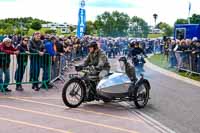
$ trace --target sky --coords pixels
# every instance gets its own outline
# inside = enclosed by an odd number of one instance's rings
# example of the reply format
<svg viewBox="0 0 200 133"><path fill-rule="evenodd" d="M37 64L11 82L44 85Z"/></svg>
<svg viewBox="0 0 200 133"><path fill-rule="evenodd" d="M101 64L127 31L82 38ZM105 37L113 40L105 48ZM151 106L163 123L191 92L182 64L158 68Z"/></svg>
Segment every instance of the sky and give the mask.
<svg viewBox="0 0 200 133"><path fill-rule="evenodd" d="M189 10L189 1L190 1L192 6L191 10L191 14L195 13L200 14L200 10L199 6L200 4L200 0L90 0L86 0L86 16L87 20L91 20L94 21L97 15L101 14L106 11L112 12L118 10L116 11L127 13L130 17L137 16L142 18L150 25L154 25L153 13L158 13L158 18L157 22L166 22L173 25L177 18L187 18ZM0 19L8 18L23 17L30 17L37 18L49 21L61 23L66 22L70 24L78 24L78 16L79 0L0 0Z"/></svg>

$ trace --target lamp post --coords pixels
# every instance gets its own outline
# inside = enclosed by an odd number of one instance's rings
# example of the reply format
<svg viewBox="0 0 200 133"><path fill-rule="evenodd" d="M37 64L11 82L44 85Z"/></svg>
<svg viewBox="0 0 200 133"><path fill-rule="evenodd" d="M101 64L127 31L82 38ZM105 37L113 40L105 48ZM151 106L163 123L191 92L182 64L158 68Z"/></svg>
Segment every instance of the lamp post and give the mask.
<svg viewBox="0 0 200 133"><path fill-rule="evenodd" d="M155 23L155 29L156 27L156 23L158 16L158 14L154 13L153 16Z"/></svg>

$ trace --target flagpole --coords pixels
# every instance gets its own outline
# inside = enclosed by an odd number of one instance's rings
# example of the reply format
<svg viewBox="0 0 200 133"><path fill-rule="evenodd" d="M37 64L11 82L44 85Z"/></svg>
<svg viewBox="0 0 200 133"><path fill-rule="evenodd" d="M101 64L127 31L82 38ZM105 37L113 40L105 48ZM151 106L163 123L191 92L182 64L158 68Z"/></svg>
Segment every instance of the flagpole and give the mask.
<svg viewBox="0 0 200 133"><path fill-rule="evenodd" d="M191 2L189 0L189 6L188 19L188 24L190 24L190 18L191 6Z"/></svg>

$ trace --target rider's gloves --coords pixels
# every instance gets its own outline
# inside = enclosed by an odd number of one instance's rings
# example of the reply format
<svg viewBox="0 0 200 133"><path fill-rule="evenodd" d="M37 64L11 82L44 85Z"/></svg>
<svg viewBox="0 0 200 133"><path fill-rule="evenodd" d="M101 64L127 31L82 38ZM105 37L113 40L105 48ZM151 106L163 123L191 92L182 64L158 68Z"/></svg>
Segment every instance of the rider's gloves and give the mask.
<svg viewBox="0 0 200 133"><path fill-rule="evenodd" d="M101 68L98 66L94 66L94 69L98 71L101 71Z"/></svg>

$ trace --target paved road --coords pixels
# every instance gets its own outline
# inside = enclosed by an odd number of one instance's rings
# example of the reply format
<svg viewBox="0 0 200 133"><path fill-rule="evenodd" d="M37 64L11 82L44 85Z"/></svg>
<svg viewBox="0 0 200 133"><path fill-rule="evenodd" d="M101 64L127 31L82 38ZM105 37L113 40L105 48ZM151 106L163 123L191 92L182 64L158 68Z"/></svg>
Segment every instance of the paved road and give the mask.
<svg viewBox="0 0 200 133"><path fill-rule="evenodd" d="M117 103L105 104L102 102L95 102L81 105L78 109L70 109L66 107L63 103L61 98L61 94L63 83L59 81L55 84L59 89L52 89L48 91L42 90L35 92L32 90L30 85L24 85L25 91L23 92L18 92L14 91L14 87L15 86L9 86L13 91L6 96L0 93L0 133L26 133L24 132L31 133L88 133L150 133L159 133L158 129L150 126L147 122L142 119L135 113L129 110L136 110L135 107L131 107L130 105L119 104Z"/></svg>
<svg viewBox="0 0 200 133"><path fill-rule="evenodd" d="M114 132L149 133L155 133L159 132L155 125L146 121L146 118L142 118L137 114L142 112L178 133L200 133L200 128L199 124L200 122L200 109L199 105L200 101L200 88L168 77L146 67L146 72L145 76L149 79L152 87L151 94L152 98L146 108L138 111L132 106L121 104L105 104L97 102L87 104L83 104L80 108L74 109L66 108L62 102L61 97L61 89L64 83L60 82L56 82L59 89L52 89L48 91L42 90L39 92L35 92L30 89L30 86L24 86L26 89L23 93L14 91L6 96L0 94L0 132L5 133L11 133L15 130L15 133L22 133L26 132L33 133L37 132L40 133L66 133L70 132L75 133L83 132L108 133ZM114 64L115 60L111 62Z"/></svg>
<svg viewBox="0 0 200 133"><path fill-rule="evenodd" d="M200 88L184 82L169 77L155 71L149 68L146 68L146 72L145 76L150 80L152 88L151 95L152 99L151 99L149 104L145 109L139 110L142 112L155 119L178 133L200 133L200 100Z"/></svg>

